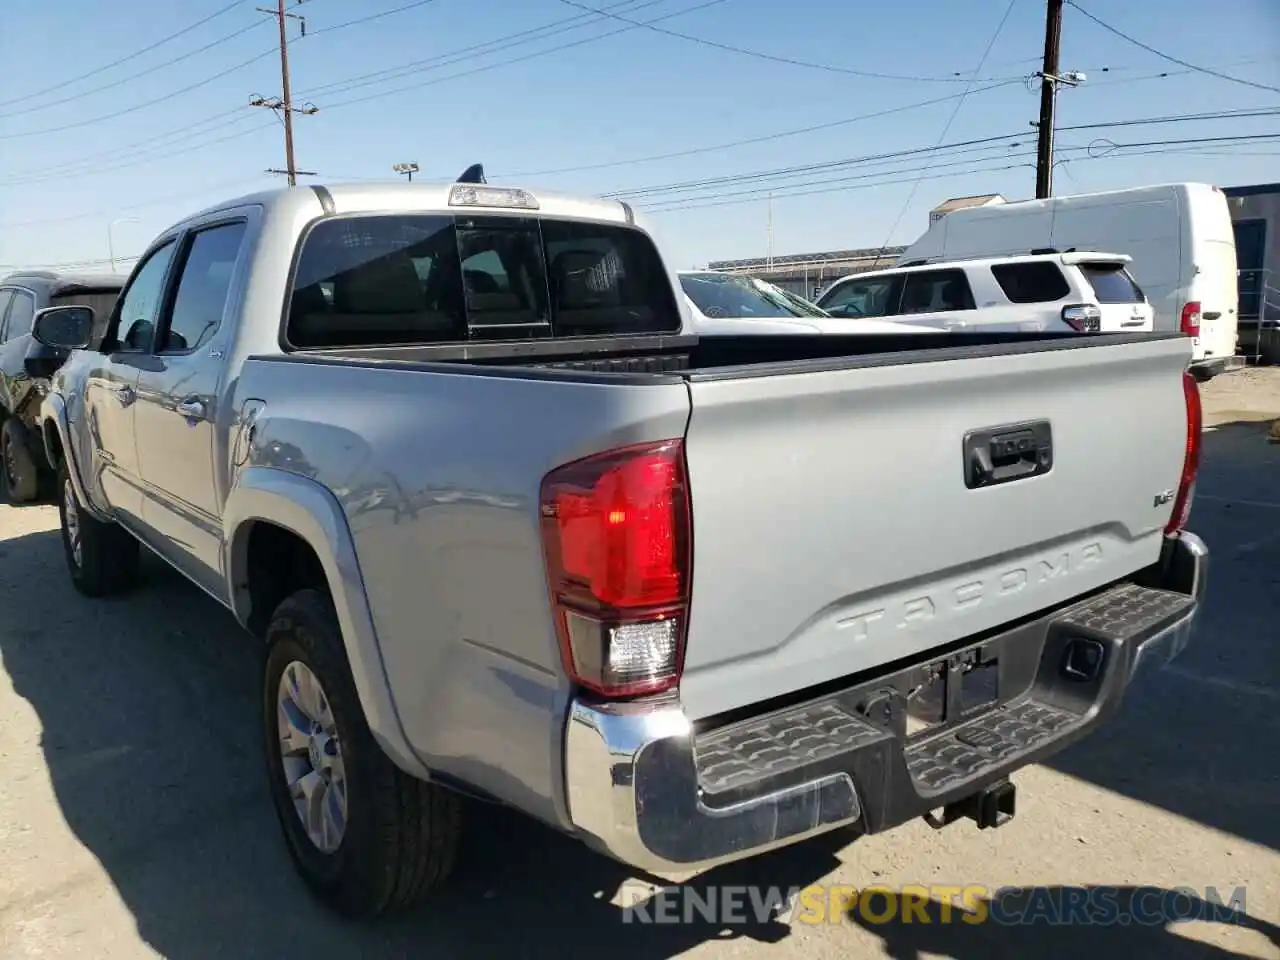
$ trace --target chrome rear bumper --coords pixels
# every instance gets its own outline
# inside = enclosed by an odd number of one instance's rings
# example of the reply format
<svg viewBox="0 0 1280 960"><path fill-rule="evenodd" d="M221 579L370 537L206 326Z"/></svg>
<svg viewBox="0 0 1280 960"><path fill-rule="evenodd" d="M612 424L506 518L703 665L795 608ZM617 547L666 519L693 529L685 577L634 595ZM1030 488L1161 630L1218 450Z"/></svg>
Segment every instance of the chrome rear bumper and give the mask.
<svg viewBox="0 0 1280 960"><path fill-rule="evenodd" d="M588 844L625 863L657 875L690 874L852 824L869 833L887 829L967 795L1082 738L1114 712L1136 671L1169 662L1185 648L1205 588L1208 550L1199 538L1186 532L1171 542L1153 586L1121 585L981 645L1006 659L1015 692L985 715L909 739L891 704L894 683L904 686L913 667L836 694L698 735L677 701L614 703L574 700L569 710L565 749L567 799L572 824ZM1081 641L1106 651L1095 675L1073 687L1063 681L1064 651Z"/></svg>

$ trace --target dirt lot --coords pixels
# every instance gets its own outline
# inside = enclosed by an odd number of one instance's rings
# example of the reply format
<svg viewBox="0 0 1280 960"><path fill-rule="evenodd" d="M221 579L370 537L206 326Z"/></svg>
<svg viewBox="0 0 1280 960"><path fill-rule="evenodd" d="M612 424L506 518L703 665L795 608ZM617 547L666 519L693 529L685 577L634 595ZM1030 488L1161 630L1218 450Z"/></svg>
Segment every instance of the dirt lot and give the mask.
<svg viewBox="0 0 1280 960"><path fill-rule="evenodd" d="M212 601L153 563L148 588L124 602L90 603L71 591L64 569L52 506L0 509L0 958L269 958L537 956L851 958L1165 958L1280 957L1280 466L1280 444L1266 443L1267 420L1280 417L1280 369L1226 374L1203 388L1210 431L1192 524L1213 550L1210 595L1193 645L1172 668L1150 676L1111 726L1044 765L1019 774L1019 816L999 831L980 832L965 822L935 833L922 822L873 838L828 837L702 877L690 886L705 892L710 885L932 884L1036 887L1045 896L1071 899L1093 884L1114 885L1122 902L1179 888L1246 889L1245 909L1226 924L1071 926L946 923L939 903L911 922L792 923L625 925L616 902L627 875L615 865L518 817L489 809L477 813L454 890L412 916L369 929L338 922L315 907L290 872L265 791L255 725L257 648Z"/></svg>

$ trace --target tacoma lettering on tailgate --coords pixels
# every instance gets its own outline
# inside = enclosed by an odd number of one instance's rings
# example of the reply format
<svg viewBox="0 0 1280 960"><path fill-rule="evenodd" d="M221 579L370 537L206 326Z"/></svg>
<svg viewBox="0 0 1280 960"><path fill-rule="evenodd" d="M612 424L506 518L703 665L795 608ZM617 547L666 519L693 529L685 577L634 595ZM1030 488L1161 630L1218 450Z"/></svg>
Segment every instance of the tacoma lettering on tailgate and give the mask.
<svg viewBox="0 0 1280 960"><path fill-rule="evenodd" d="M1029 584L1038 585L1077 573L1101 562L1103 550L1101 542L1090 542L978 577L971 574L950 584L939 584L932 593L903 594L882 601L883 606L858 612L839 618L836 627L853 631L855 641L867 640L871 635L913 628L934 618L938 612L969 611L981 605L1010 598L1022 592Z"/></svg>

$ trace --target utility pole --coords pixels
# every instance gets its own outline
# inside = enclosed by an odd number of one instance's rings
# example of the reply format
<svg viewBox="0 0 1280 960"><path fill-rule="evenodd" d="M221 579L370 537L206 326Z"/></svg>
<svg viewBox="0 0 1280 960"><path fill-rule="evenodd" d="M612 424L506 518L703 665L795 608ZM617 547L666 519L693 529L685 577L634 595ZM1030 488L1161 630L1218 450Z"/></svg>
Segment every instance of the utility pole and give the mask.
<svg viewBox="0 0 1280 960"><path fill-rule="evenodd" d="M1036 199L1048 198L1051 194L1052 184L1053 147L1057 85L1057 78L1059 69L1061 30L1064 0L1047 0L1045 39L1041 77L1041 95L1038 128Z"/></svg>
<svg viewBox="0 0 1280 960"><path fill-rule="evenodd" d="M261 7L255 8L260 12L273 16L278 20L282 84L282 98L265 98L256 95L250 98L250 105L270 108L282 118L285 136L286 173L290 187L296 185L297 170L294 150L292 117L295 112L310 115L319 111L314 105L308 104L300 108L294 107L291 96L288 56L287 18L299 21L302 37L306 36L306 20L303 16L287 12L285 0L277 0L277 7L273 9ZM305 0L295 0L296 6Z"/></svg>
<svg viewBox="0 0 1280 960"><path fill-rule="evenodd" d="M1042 70L1037 74L1041 81L1041 98L1038 122L1031 124L1038 127L1036 199L1051 197L1057 95L1060 85L1075 87L1086 81L1086 75L1079 71L1060 72L1060 52L1062 17L1064 0L1047 0L1045 37Z"/></svg>

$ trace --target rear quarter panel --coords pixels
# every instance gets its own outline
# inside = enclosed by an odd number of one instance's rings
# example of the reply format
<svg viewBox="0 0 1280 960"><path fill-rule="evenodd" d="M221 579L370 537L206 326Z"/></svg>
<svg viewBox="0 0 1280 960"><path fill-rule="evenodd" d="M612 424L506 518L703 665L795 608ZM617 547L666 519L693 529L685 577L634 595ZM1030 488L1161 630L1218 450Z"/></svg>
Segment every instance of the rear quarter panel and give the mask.
<svg viewBox="0 0 1280 960"><path fill-rule="evenodd" d="M615 446L683 436L688 420L688 387L678 380L642 385L601 377L592 382L463 372L426 372L399 367L251 360L244 369L239 395L267 401L255 432L252 462L310 476L331 490L342 505L353 539L380 651L401 725L416 754L430 769L449 774L550 822L564 824L561 746L568 689L551 618L539 523L539 488L542 477L557 465Z"/></svg>

